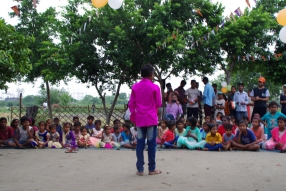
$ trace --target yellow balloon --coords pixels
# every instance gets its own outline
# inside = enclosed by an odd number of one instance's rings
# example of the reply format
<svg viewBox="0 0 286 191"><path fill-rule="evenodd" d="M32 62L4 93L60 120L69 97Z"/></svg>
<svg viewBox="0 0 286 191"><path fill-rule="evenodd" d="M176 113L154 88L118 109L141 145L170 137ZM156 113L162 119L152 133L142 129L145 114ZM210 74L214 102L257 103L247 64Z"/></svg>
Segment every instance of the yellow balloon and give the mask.
<svg viewBox="0 0 286 191"><path fill-rule="evenodd" d="M285 26L286 26L286 9L282 9L284 10L279 11L277 18L277 21L280 25Z"/></svg>
<svg viewBox="0 0 286 191"><path fill-rule="evenodd" d="M92 0L92 3L95 7L100 8L104 7L108 2L108 0Z"/></svg>
<svg viewBox="0 0 286 191"><path fill-rule="evenodd" d="M227 88L225 87L224 86L221 90L222 93L227 93Z"/></svg>

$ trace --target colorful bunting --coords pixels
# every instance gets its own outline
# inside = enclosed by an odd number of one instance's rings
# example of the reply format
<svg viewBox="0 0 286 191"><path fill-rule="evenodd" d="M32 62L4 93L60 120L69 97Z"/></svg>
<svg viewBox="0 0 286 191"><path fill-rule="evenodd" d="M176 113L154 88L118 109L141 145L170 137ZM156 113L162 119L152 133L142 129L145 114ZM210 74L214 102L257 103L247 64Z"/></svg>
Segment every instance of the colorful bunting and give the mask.
<svg viewBox="0 0 286 191"><path fill-rule="evenodd" d="M20 13L18 7L17 6L14 6L10 8L15 12L16 15L20 17Z"/></svg>
<svg viewBox="0 0 286 191"><path fill-rule="evenodd" d="M239 18L241 15L240 11L238 9L240 8L237 8L234 12Z"/></svg>

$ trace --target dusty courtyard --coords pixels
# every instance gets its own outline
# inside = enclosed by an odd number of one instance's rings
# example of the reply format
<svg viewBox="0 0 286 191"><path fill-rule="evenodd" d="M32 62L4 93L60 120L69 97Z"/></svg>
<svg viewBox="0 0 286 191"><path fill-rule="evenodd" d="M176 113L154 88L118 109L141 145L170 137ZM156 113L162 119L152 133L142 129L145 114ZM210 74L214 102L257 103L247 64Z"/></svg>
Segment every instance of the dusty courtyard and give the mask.
<svg viewBox="0 0 286 191"><path fill-rule="evenodd" d="M177 150L170 150L157 151L157 168L162 170L162 174L154 176L147 175L147 162L145 165L145 174L142 178L135 174L136 170L135 165L136 158L135 151L129 150L81 150L76 153L65 154L62 149L56 150L47 149L39 150L0 149L0 167L1 171L0 182L0 190L3 191L19 190L24 191L31 191L35 190L42 191L50 190L61 191L94 191L98 190L103 191L122 191L147 190L151 191L166 190L182 191L186 190L201 191L199 190L214 191L286 191L286 155L273 152L212 152ZM145 152L145 160L147 160L147 152Z"/></svg>

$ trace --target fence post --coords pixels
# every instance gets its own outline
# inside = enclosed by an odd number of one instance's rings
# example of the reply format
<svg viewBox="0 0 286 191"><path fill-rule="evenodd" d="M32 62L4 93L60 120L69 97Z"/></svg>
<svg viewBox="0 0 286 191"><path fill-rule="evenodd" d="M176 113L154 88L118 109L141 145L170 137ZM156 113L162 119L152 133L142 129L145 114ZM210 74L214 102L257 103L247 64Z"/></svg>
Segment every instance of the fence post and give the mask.
<svg viewBox="0 0 286 191"><path fill-rule="evenodd" d="M22 104L22 93L20 93L20 106L19 104L20 109L18 110L20 110L19 119L21 118Z"/></svg>

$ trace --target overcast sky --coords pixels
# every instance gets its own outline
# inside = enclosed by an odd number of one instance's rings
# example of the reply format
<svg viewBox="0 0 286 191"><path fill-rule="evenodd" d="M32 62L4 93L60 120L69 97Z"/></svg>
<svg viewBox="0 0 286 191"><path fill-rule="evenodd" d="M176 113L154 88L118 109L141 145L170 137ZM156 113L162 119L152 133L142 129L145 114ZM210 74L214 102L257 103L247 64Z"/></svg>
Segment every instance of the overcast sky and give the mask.
<svg viewBox="0 0 286 191"><path fill-rule="evenodd" d="M0 91L0 98L7 97L12 97L17 96L20 89L24 89L23 95L36 95L40 89L39 87L43 82L40 78L35 84L27 83L18 83L8 84L9 88L7 95L2 91ZM66 85L62 83L59 87L64 88L70 92L73 97L77 99L81 99L85 95L89 95L98 96L94 87L86 88L87 84L80 84L75 81L77 80L73 80ZM8 13L12 11L11 7L18 4L16 1L10 0L2 0L0 8L0 17L4 18L6 22L12 25L17 24L18 20L17 18L10 18ZM245 0L210 0L214 3L219 2L224 6L225 6L225 10L224 15L227 16L239 7L243 10L247 7ZM58 8L67 4L67 0L40 0L40 4L36 7L40 12L44 11L50 6ZM172 83L173 88L178 87L182 78L172 76L166 81ZM130 90L128 86L124 85L121 89L121 92L125 92L130 94ZM188 85L191 79L195 79L200 82L201 82L200 78L196 76L193 76L188 79ZM219 71L214 74L209 78L211 79L215 78L221 72ZM254 0L250 0L251 6L255 6ZM203 90L203 84L201 83L200 89ZM186 86L189 87L189 85Z"/></svg>

